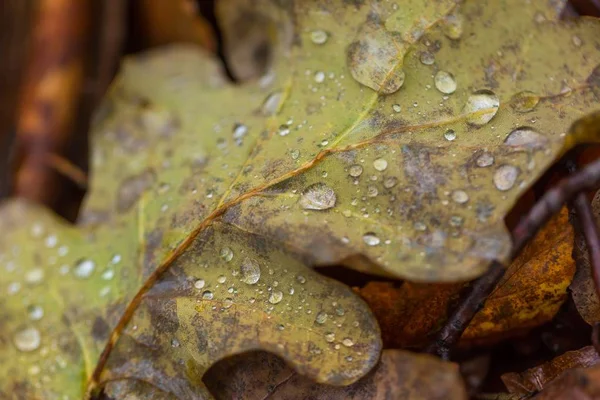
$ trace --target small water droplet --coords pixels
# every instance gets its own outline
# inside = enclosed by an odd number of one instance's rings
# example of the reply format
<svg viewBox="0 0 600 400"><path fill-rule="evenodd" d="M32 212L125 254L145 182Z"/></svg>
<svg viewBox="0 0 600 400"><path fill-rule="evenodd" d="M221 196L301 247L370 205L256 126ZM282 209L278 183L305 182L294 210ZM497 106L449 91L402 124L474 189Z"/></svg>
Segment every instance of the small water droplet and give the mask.
<svg viewBox="0 0 600 400"><path fill-rule="evenodd" d="M373 163L374 168L378 171L383 171L387 169L388 165L387 161L384 159L378 158L380 159L376 159Z"/></svg>
<svg viewBox="0 0 600 400"><path fill-rule="evenodd" d="M343 339L342 344L347 347L351 347L355 344L354 343L349 337Z"/></svg>
<svg viewBox="0 0 600 400"><path fill-rule="evenodd" d="M514 166L510 165L501 165L496 171L494 175L493 180L494 184L498 190L503 191L507 191L511 189L514 185L518 176L519 172L518 168Z"/></svg>
<svg viewBox="0 0 600 400"><path fill-rule="evenodd" d="M415 221L413 225L414 229L418 231L426 231L427 229L427 227L423 222L419 221Z"/></svg>
<svg viewBox="0 0 600 400"><path fill-rule="evenodd" d="M25 352L30 352L38 349L41 343L41 336L40 332L36 328L30 327L31 328L26 328L16 333L13 339L14 343L18 350Z"/></svg>
<svg viewBox="0 0 600 400"><path fill-rule="evenodd" d="M316 315L315 322L319 324L324 324L328 318L327 313L326 313L322 311Z"/></svg>
<svg viewBox="0 0 600 400"><path fill-rule="evenodd" d="M335 340L335 334L331 332L327 332L325 335L325 340L330 343L334 342Z"/></svg>
<svg viewBox="0 0 600 400"><path fill-rule="evenodd" d="M326 43L328 39L328 33L323 30L317 29L312 31L310 35L311 41L315 44L321 45Z"/></svg>
<svg viewBox="0 0 600 400"><path fill-rule="evenodd" d="M260 279L261 273L260 267L257 262L249 258L245 258L242 263L240 268L241 278L242 282L252 285L257 283Z"/></svg>
<svg viewBox="0 0 600 400"><path fill-rule="evenodd" d="M482 168L491 166L494 162L494 158L490 153L486 152L484 152L477 158L476 163L478 167L482 167Z"/></svg>
<svg viewBox="0 0 600 400"><path fill-rule="evenodd" d="M120 254L114 254L111 260L112 265L113 264L118 264L121 260L122 258Z"/></svg>
<svg viewBox="0 0 600 400"><path fill-rule="evenodd" d="M420 60L422 64L426 65L430 65L434 64L435 60L435 59L434 55L430 52L426 51L422 51L420 55Z"/></svg>
<svg viewBox="0 0 600 400"><path fill-rule="evenodd" d="M202 299L208 300L212 300L214 297L213 293L211 291L207 290L205 290L202 294Z"/></svg>
<svg viewBox="0 0 600 400"><path fill-rule="evenodd" d="M457 203L459 204L463 204L467 202L469 200L469 196L468 195L465 191L461 190L456 190L452 192L452 200Z"/></svg>
<svg viewBox="0 0 600 400"><path fill-rule="evenodd" d="M398 179L397 178L392 176L393 177L389 177L385 178L384 183L383 181L383 186L388 189L393 188L398 183Z"/></svg>
<svg viewBox="0 0 600 400"><path fill-rule="evenodd" d="M206 283L204 279L197 279L194 283L194 287L197 289L201 289L204 288Z"/></svg>
<svg viewBox="0 0 600 400"><path fill-rule="evenodd" d="M95 268L95 262L91 260L85 259L80 259L75 265L73 270L75 275L79 278L84 279L90 277L93 272Z"/></svg>
<svg viewBox="0 0 600 400"><path fill-rule="evenodd" d="M45 238L45 243L46 247L51 248L55 247L58 241L58 239L56 235L49 235L49 236Z"/></svg>
<svg viewBox="0 0 600 400"><path fill-rule="evenodd" d="M224 275L220 275L219 277L218 275L217 282L221 284L225 283L227 278Z"/></svg>
<svg viewBox="0 0 600 400"><path fill-rule="evenodd" d="M547 138L543 136L532 128L524 126L515 129L509 133L504 142L504 145L520 149L525 149L534 150L546 148L548 144Z"/></svg>
<svg viewBox="0 0 600 400"><path fill-rule="evenodd" d="M346 361L351 362L353 361L353 357L351 356L346 356L345 359Z"/></svg>
<svg viewBox="0 0 600 400"><path fill-rule="evenodd" d="M322 83L325 79L325 73L321 71L317 71L314 76L314 81L318 83Z"/></svg>
<svg viewBox="0 0 600 400"><path fill-rule="evenodd" d="M227 247L223 247L220 251L220 257L227 262L231 261L233 258L234 254L231 248Z"/></svg>
<svg viewBox="0 0 600 400"><path fill-rule="evenodd" d="M261 106L261 113L265 116L270 116L275 115L277 111L280 103L283 96L283 91L275 91L267 96Z"/></svg>
<svg viewBox="0 0 600 400"><path fill-rule="evenodd" d="M367 188L367 195L370 197L376 197L378 194L378 190L376 186L370 185Z"/></svg>
<svg viewBox="0 0 600 400"><path fill-rule="evenodd" d="M283 298L283 294L282 292L278 290L275 290L271 292L271 293L268 300L271 304L278 304Z"/></svg>
<svg viewBox="0 0 600 400"><path fill-rule="evenodd" d="M291 157L293 160L297 160L298 159L300 155L300 151L296 149L292 149L290 152Z"/></svg>
<svg viewBox="0 0 600 400"><path fill-rule="evenodd" d="M540 97L532 92L528 91L523 91L518 93L513 96L510 103L512 108L519 112L524 113L528 112L533 111L540 101Z"/></svg>
<svg viewBox="0 0 600 400"><path fill-rule="evenodd" d="M44 315L44 311L42 307L38 305L31 305L27 308L27 312L30 319L34 321L37 321L42 319Z"/></svg>
<svg viewBox="0 0 600 400"><path fill-rule="evenodd" d="M444 138L449 141L452 141L456 139L456 134L454 130L450 129L448 129L444 134Z"/></svg>
<svg viewBox="0 0 600 400"><path fill-rule="evenodd" d="M111 280L114 276L115 274L113 270L111 269L107 269L109 270L104 271L101 276L103 280Z"/></svg>
<svg viewBox="0 0 600 400"><path fill-rule="evenodd" d="M456 216L452 216L450 220L450 225L454 227L459 227L461 226L463 222L463 218L455 215Z"/></svg>
<svg viewBox="0 0 600 400"><path fill-rule="evenodd" d="M376 234L372 232L369 232L363 235L363 242L369 246L376 246L380 244L380 239Z"/></svg>
<svg viewBox="0 0 600 400"><path fill-rule="evenodd" d="M25 281L31 284L36 284L42 282L42 281L44 277L44 270L41 268L34 268L26 273L25 276Z"/></svg>
<svg viewBox="0 0 600 400"><path fill-rule="evenodd" d="M228 297L229 298L225 298L223 302L223 307L224 309L228 309L232 307L233 303L233 299Z"/></svg>
<svg viewBox="0 0 600 400"><path fill-rule="evenodd" d="M336 202L336 194L330 187L323 183L317 183L307 187L303 192L299 200L299 203L302 208L308 210L325 210L334 207Z"/></svg>
<svg viewBox="0 0 600 400"><path fill-rule="evenodd" d="M175 348L180 347L180 342L175 338L174 337L171 341L171 346Z"/></svg>
<svg viewBox="0 0 600 400"><path fill-rule="evenodd" d="M236 139L242 139L248 132L248 128L246 125L239 123L235 123L233 129L233 138Z"/></svg>
<svg viewBox="0 0 600 400"><path fill-rule="evenodd" d="M286 136L290 133L290 129L288 125L281 125L278 129L278 134L281 136Z"/></svg>
<svg viewBox="0 0 600 400"><path fill-rule="evenodd" d="M499 100L496 94L489 90L479 90L470 95L464 109L464 113L467 114L466 118L468 123L478 126L484 125L490 121L496 114L500 105Z"/></svg>
<svg viewBox="0 0 600 400"><path fill-rule="evenodd" d="M438 71L435 76L434 80L435 86L440 92L446 94L450 94L454 93L457 87L456 81L454 77L451 73L444 71Z"/></svg>
<svg viewBox="0 0 600 400"><path fill-rule="evenodd" d="M397 113L401 112L401 106L398 104L393 104L392 107L393 111Z"/></svg>
<svg viewBox="0 0 600 400"><path fill-rule="evenodd" d="M363 168L361 165L355 164L356 165L352 165L349 169L349 175L353 177L359 177L363 172Z"/></svg>
<svg viewBox="0 0 600 400"><path fill-rule="evenodd" d="M575 35L573 35L572 38L572 43L577 47L581 47L582 45L582 40L579 36Z"/></svg>
<svg viewBox="0 0 600 400"><path fill-rule="evenodd" d="M296 281L301 284L304 284L306 282L306 278L305 277L301 275L297 275L296 277Z"/></svg>

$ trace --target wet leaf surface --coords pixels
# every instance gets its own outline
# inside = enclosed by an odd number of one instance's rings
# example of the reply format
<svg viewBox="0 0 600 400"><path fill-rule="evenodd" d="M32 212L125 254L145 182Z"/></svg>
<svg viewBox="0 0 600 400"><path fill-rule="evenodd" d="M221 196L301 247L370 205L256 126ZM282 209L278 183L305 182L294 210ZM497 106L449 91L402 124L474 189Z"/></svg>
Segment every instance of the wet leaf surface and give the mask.
<svg viewBox="0 0 600 400"><path fill-rule="evenodd" d="M83 391L103 388L112 393L150 398L208 398L201 376L219 359L248 350L269 350L315 382L339 385L354 383L375 366L381 349L379 328L367 306L345 286L318 275L307 267L340 264L362 271L416 281L441 282L464 281L482 274L492 259L507 260L511 243L502 220L519 197L557 157L578 142L597 138L567 132L573 120L597 107L598 21L558 22L558 11L545 3L527 4L514 0L486 5L473 0L458 7L450 1L409 1L402 10L386 2L313 1L292 3L266 2L255 5L264 29L270 29L271 63L264 78L237 86L227 84L217 62L197 48L172 47L127 59L94 123L91 188L78 227L70 227L43 211L17 202L4 206L0 219L5 234L0 244L4 270L0 286L6 294L0 301L0 357L3 380L0 393L23 398L81 397Z"/></svg>
<svg viewBox="0 0 600 400"><path fill-rule="evenodd" d="M456 364L442 361L432 356L397 350L385 350L379 363L370 374L348 387L335 387L317 384L297 374L276 358L267 353L255 353L224 360L214 366L207 374L205 379L212 392L220 399L245 399L249 400L274 399L298 400L303 399L325 399L329 400L342 399L371 399L375 400L392 399L413 399L434 400L439 399L456 400L467 399L467 394Z"/></svg>
<svg viewBox="0 0 600 400"><path fill-rule="evenodd" d="M560 377L553 382L541 393L532 398L536 400L553 400L566 399L589 400L595 400L600 399L600 387L598 384L600 376L600 367L595 366L590 368L582 368L567 371Z"/></svg>

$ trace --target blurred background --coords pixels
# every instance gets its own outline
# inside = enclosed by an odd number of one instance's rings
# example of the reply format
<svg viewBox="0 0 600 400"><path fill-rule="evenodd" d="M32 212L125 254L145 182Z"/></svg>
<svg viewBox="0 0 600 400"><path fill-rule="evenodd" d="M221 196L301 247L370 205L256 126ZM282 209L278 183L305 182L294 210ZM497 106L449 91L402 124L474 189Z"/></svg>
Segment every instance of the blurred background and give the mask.
<svg viewBox="0 0 600 400"><path fill-rule="evenodd" d="M107 89L124 55L175 42L194 43L217 55L222 56L222 43L214 13L214 2L228 0L0 0L0 198L20 196L48 206L70 221L75 220L86 189L88 145L87 134L93 111ZM565 17L580 15L600 16L600 0L570 0L565 10ZM557 2L562 0L535 0Z"/></svg>

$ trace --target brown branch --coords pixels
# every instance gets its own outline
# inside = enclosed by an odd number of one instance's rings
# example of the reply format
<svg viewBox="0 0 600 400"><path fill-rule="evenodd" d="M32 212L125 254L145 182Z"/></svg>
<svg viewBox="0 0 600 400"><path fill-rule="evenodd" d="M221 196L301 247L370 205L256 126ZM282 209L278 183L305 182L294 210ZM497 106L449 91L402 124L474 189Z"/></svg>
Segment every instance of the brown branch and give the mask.
<svg viewBox="0 0 600 400"><path fill-rule="evenodd" d="M600 184L600 160L596 160L577 172L559 182L556 186L548 190L519 222L512 232L513 244L511 258L514 258L546 223L551 217L561 209L563 205L572 200L575 195L594 189ZM475 315L483 306L488 296L495 287L506 271L505 267L497 262L493 262L488 272L473 283L469 292L449 318L444 326L440 331L434 341L425 351L438 355L444 359L448 359L451 348L458 340Z"/></svg>

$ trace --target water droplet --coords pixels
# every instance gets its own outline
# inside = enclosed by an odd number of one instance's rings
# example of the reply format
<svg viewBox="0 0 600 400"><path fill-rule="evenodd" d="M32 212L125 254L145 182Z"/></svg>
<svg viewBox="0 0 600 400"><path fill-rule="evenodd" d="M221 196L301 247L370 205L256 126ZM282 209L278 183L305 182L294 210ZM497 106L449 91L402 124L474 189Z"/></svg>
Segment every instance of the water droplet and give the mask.
<svg viewBox="0 0 600 400"><path fill-rule="evenodd" d="M582 45L582 40L579 36L575 35L573 35L572 38L572 43L577 47L581 47Z"/></svg>
<svg viewBox="0 0 600 400"><path fill-rule="evenodd" d="M318 30L313 30L310 35L311 39L311 41L315 44L321 45L326 43L328 39L328 33L323 30L317 29Z"/></svg>
<svg viewBox="0 0 600 400"><path fill-rule="evenodd" d="M321 71L317 71L314 76L314 81L318 83L322 83L325 79L325 73Z"/></svg>
<svg viewBox="0 0 600 400"><path fill-rule="evenodd" d="M517 168L511 165L501 165L496 171L494 175L493 180L494 184L498 190L505 191L510 190L514 185L516 181L519 171Z"/></svg>
<svg viewBox="0 0 600 400"><path fill-rule="evenodd" d="M233 138L236 139L242 139L248 132L248 128L246 125L239 123L235 123L233 129Z"/></svg>
<svg viewBox="0 0 600 400"><path fill-rule="evenodd" d="M331 332L327 332L325 335L325 340L330 343L334 342L335 340L335 334Z"/></svg>
<svg viewBox="0 0 600 400"><path fill-rule="evenodd" d="M452 216L450 220L450 225L454 227L460 227L463 223L463 218L455 215L456 216Z"/></svg>
<svg viewBox="0 0 600 400"><path fill-rule="evenodd" d="M387 161L384 159L378 158L380 159L376 159L373 163L374 168L378 171L383 171L387 169L388 165Z"/></svg>
<svg viewBox="0 0 600 400"><path fill-rule="evenodd" d="M393 188L398 183L398 179L397 178L392 176L393 177L387 177L383 182L383 186L388 189Z"/></svg>
<svg viewBox="0 0 600 400"><path fill-rule="evenodd" d="M297 275L296 277L296 281L301 284L304 284L306 282L306 278L305 277L301 275Z"/></svg>
<svg viewBox="0 0 600 400"><path fill-rule="evenodd" d="M344 338L342 342L343 345L347 347L351 347L355 344L354 343L351 338Z"/></svg>
<svg viewBox="0 0 600 400"><path fill-rule="evenodd" d="M308 210L325 210L334 207L336 202L336 194L331 188L323 183L317 183L307 187L303 192L299 200L299 203L302 208Z"/></svg>
<svg viewBox="0 0 600 400"><path fill-rule="evenodd" d="M231 248L227 247L223 247L220 251L220 257L227 262L231 261L233 258L234 254Z"/></svg>
<svg viewBox="0 0 600 400"><path fill-rule="evenodd" d="M339 306L335 309L337 315L339 316L343 316L345 313L345 309L344 311L343 307Z"/></svg>
<svg viewBox="0 0 600 400"><path fill-rule="evenodd" d="M392 107L393 111L397 113L401 112L401 106L398 104L393 104Z"/></svg>
<svg viewBox="0 0 600 400"><path fill-rule="evenodd" d="M413 225L414 229L418 231L426 231L427 229L427 227L423 222L419 221L415 221Z"/></svg>
<svg viewBox="0 0 600 400"><path fill-rule="evenodd" d="M44 226L39 223L34 223L32 227L31 228L31 233L32 237L37 238L41 237L44 233Z"/></svg>
<svg viewBox="0 0 600 400"><path fill-rule="evenodd" d="M223 308L225 309L229 309L233 304L233 299L228 297L229 298L225 298L223 302Z"/></svg>
<svg viewBox="0 0 600 400"><path fill-rule="evenodd" d="M27 312L30 319L34 321L37 321L42 319L44 315L44 311L42 307L38 305L31 305L27 308Z"/></svg>
<svg viewBox="0 0 600 400"><path fill-rule="evenodd" d="M44 276L44 270L41 268L34 268L26 273L25 276L25 281L31 284L35 284L39 283L43 280Z"/></svg>
<svg viewBox="0 0 600 400"><path fill-rule="evenodd" d="M283 91L277 91L268 95L261 106L261 113L265 116L270 116L275 115L277 111L280 103L283 96Z"/></svg>
<svg viewBox="0 0 600 400"><path fill-rule="evenodd" d="M194 286L196 289L200 289L204 288L206 283L204 279L199 279L194 282Z"/></svg>
<svg viewBox="0 0 600 400"><path fill-rule="evenodd" d="M514 95L511 100L511 107L517 111L523 113L529 112L535 109L538 104L541 98L532 92L528 91L523 91Z"/></svg>
<svg viewBox="0 0 600 400"><path fill-rule="evenodd" d="M434 55L430 52L426 51L422 51L420 55L420 60L422 64L426 65L430 65L434 64L435 60L435 59Z"/></svg>
<svg viewBox="0 0 600 400"><path fill-rule="evenodd" d="M221 284L225 283L226 281L226 277L224 275L220 275L217 279L217 282Z"/></svg>
<svg viewBox="0 0 600 400"><path fill-rule="evenodd" d="M121 260L122 258L120 254L114 254L111 260L112 265L113 264L118 264Z"/></svg>
<svg viewBox="0 0 600 400"><path fill-rule="evenodd" d="M174 337L171 341L171 346L175 348L180 347L180 342L175 338Z"/></svg>
<svg viewBox="0 0 600 400"><path fill-rule="evenodd" d="M470 95L464 109L464 113L467 114L466 118L468 123L479 126L484 125L490 121L496 114L500 105L499 100L495 93L489 90L480 90Z"/></svg>
<svg viewBox="0 0 600 400"><path fill-rule="evenodd" d="M111 280L114 276L115 273L114 272L112 269L109 269L104 272L103 271L102 276L101 274L102 279L107 280Z"/></svg>
<svg viewBox="0 0 600 400"><path fill-rule="evenodd" d="M524 126L515 129L508 135L504 142L504 146L505 145L521 149L527 149L534 150L541 149L547 147L548 142L547 138L543 136L532 128Z"/></svg>
<svg viewBox="0 0 600 400"><path fill-rule="evenodd" d="M297 160L298 159L300 155L300 151L296 149L292 149L290 152L291 157L293 160Z"/></svg>
<svg viewBox="0 0 600 400"><path fill-rule="evenodd" d="M243 282L250 285L255 284L259 281L261 274L260 267L257 262L249 258L245 258L242 263L240 269L242 283Z"/></svg>
<svg viewBox="0 0 600 400"><path fill-rule="evenodd" d="M18 350L25 352L30 352L38 349L41 343L41 334L36 328L30 327L31 328L26 328L16 333L13 339L14 343Z"/></svg>
<svg viewBox="0 0 600 400"><path fill-rule="evenodd" d="M212 300L214 297L213 293L211 291L207 290L205 290L202 294L202 299L207 300Z"/></svg>
<svg viewBox="0 0 600 400"><path fill-rule="evenodd" d="M370 197L376 197L378 194L378 190L376 186L370 185L367 188L367 195Z"/></svg>
<svg viewBox="0 0 600 400"><path fill-rule="evenodd" d="M51 248L55 247L58 241L58 239L56 235L49 235L49 236L45 238L45 243L46 247Z"/></svg>
<svg viewBox="0 0 600 400"><path fill-rule="evenodd" d="M446 94L450 94L454 93L457 87L456 81L454 77L451 73L444 71L438 71L435 76L434 80L435 86L440 92Z"/></svg>
<svg viewBox="0 0 600 400"><path fill-rule="evenodd" d="M68 254L69 249L68 247L63 245L58 248L57 252L59 256L63 257Z"/></svg>
<svg viewBox="0 0 600 400"><path fill-rule="evenodd" d="M351 362L353 361L353 357L351 356L346 356L345 359L346 361Z"/></svg>
<svg viewBox="0 0 600 400"><path fill-rule="evenodd" d="M93 272L95 268L95 262L91 260L85 259L80 259L75 265L73 270L75 275L79 278L84 279L90 277Z"/></svg>
<svg viewBox="0 0 600 400"><path fill-rule="evenodd" d="M356 165L352 165L349 169L349 175L353 177L359 177L363 172L363 168L361 165L355 164Z"/></svg>
<svg viewBox="0 0 600 400"><path fill-rule="evenodd" d="M480 167L487 167L491 166L494 162L494 157L489 153L485 152L479 156L476 161L477 166Z"/></svg>
<svg viewBox="0 0 600 400"><path fill-rule="evenodd" d="M324 324L326 321L328 317L327 313L326 313L322 311L316 315L315 322L319 324Z"/></svg>
<svg viewBox="0 0 600 400"><path fill-rule="evenodd" d="M324 147L328 145L329 144L328 140L325 139L321 141L319 145L322 147Z"/></svg>
<svg viewBox="0 0 600 400"><path fill-rule="evenodd" d="M444 138L449 141L452 141L456 139L456 134L454 130L450 129L448 129L444 134Z"/></svg>
<svg viewBox="0 0 600 400"><path fill-rule="evenodd" d="M283 298L283 294L281 291L275 290L271 292L271 293L268 300L271 304L278 304Z"/></svg>
<svg viewBox="0 0 600 400"><path fill-rule="evenodd" d="M278 130L278 134L281 136L286 136L290 133L290 129L289 126L284 124L285 125L281 125Z"/></svg>
<svg viewBox="0 0 600 400"><path fill-rule="evenodd" d="M369 232L363 235L363 242L369 246L375 246L380 244L380 240L378 236L376 236L376 234L372 232Z"/></svg>
<svg viewBox="0 0 600 400"><path fill-rule="evenodd" d="M467 202L469 200L469 196L468 195L465 191L461 190L457 190L453 191L451 196L453 201L459 204L463 204Z"/></svg>

